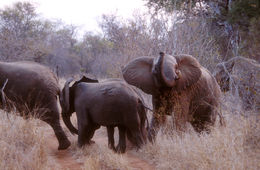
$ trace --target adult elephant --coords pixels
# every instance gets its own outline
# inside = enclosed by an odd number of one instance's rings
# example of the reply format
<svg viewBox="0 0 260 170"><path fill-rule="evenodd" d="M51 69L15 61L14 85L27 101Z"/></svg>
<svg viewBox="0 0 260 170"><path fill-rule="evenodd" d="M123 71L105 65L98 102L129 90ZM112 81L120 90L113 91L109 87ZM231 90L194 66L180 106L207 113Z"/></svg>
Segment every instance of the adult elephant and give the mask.
<svg viewBox="0 0 260 170"><path fill-rule="evenodd" d="M158 130L159 126L165 122L166 116L164 115L172 115L173 117L174 124L177 130L185 131L186 123L189 121L196 131L200 132L207 129L208 125L213 125L215 121L221 93L220 89L214 78L206 68L202 67L196 59L189 55L181 55L175 56L165 55L162 51L159 56L155 58L151 57L139 57L128 63L122 70L124 79L130 84L142 89L144 92L152 95L152 99L154 111L148 138L153 141Z"/></svg>
<svg viewBox="0 0 260 170"><path fill-rule="evenodd" d="M60 91L58 82L56 76L46 67L37 63L31 62L21 61L23 62L0 62L0 75L1 97L1 107L9 111L15 108L20 114L26 118L31 115L36 116L50 125L53 129L58 140L59 145L58 148L60 150L68 148L71 144L60 125L59 112L57 100L57 97Z"/></svg>
<svg viewBox="0 0 260 170"><path fill-rule="evenodd" d="M225 62L219 63L216 68L214 75L221 88L222 91L225 92L229 91L234 95L238 95L242 101L242 105L245 110L252 109L260 110L260 65L257 61L250 59L242 57L235 57Z"/></svg>
<svg viewBox="0 0 260 170"><path fill-rule="evenodd" d="M115 79L109 79L104 81L98 82L98 80L94 80L83 76L81 79L73 83L71 87L70 86L72 79L67 80L62 91L60 101L62 108L62 116L65 124L72 133L78 134L78 146L81 147L86 144L90 144L95 131L97 129L101 126L106 126L108 135L108 146L117 152L124 153L126 149L126 136L138 149L145 142L146 136L145 121L146 123L146 112L142 100L139 96L126 82ZM73 112L77 112L78 130L73 126L70 120L70 118ZM119 142L116 149L114 145L114 127L118 127L119 131Z"/></svg>

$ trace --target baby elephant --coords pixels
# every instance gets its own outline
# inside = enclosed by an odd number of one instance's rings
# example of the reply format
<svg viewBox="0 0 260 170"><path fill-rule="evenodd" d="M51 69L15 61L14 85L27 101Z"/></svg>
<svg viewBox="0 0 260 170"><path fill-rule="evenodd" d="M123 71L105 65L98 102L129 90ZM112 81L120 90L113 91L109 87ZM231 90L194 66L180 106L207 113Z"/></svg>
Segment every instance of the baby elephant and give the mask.
<svg viewBox="0 0 260 170"><path fill-rule="evenodd" d="M146 132L145 123L147 119L146 115L146 111L141 98L130 85L123 81L119 81L118 79L111 79L101 82L84 77L77 81L69 88L69 84L73 81L70 79L66 82L61 95L60 101L62 109L62 116L65 124L72 133L78 134L78 146L81 147L86 144L90 144L92 138L96 129L100 128L100 126L106 126L108 135L108 147L119 153L124 153L126 149L126 136L132 144L138 148L146 141ZM116 149L114 145L114 127L118 127L119 131L119 142ZM78 130L71 124L70 117L76 111L78 124Z"/></svg>

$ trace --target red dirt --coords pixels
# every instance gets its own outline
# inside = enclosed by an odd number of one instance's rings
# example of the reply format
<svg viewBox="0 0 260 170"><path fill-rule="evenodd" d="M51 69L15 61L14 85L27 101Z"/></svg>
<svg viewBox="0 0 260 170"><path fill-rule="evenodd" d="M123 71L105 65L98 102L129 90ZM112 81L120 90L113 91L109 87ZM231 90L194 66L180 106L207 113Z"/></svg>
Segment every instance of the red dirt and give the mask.
<svg viewBox="0 0 260 170"><path fill-rule="evenodd" d="M145 170L154 170L155 168L146 161L133 154L128 151L126 151L125 155L129 163L129 167L134 168L132 169ZM93 140L99 145L106 145L107 147L107 138L102 136L97 135L99 136L94 136Z"/></svg>
<svg viewBox="0 0 260 170"><path fill-rule="evenodd" d="M83 164L76 161L74 157L73 159L71 152L70 154L69 150L57 150L58 146L58 144L57 140L55 136L50 134L47 138L46 141L47 145L49 148L49 156L54 158L53 159L60 165L61 169L78 170L82 168Z"/></svg>
<svg viewBox="0 0 260 170"><path fill-rule="evenodd" d="M67 150L63 150L61 151L57 150L58 146L58 143L55 136L54 135L50 133L47 137L46 142L49 149L49 156L54 158L53 159L53 160L58 163L61 169L78 170L83 168L83 163L77 162L77 161L74 157L73 159L72 152L71 154L67 148ZM125 153L125 155L129 163L129 168L133 169L144 170L151 170L155 169L153 166L146 161L133 154L128 151L128 152ZM93 140L99 145L106 145L107 147L107 138L102 136L95 136Z"/></svg>

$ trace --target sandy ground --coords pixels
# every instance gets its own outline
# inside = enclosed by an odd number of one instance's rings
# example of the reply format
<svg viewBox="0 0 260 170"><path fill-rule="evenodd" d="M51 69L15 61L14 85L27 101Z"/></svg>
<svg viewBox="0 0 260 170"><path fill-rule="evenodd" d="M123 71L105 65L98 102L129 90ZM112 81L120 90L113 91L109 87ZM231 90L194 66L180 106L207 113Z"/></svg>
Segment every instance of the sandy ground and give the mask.
<svg viewBox="0 0 260 170"><path fill-rule="evenodd" d="M60 151L58 149L57 151L58 143L55 136L51 130L49 130L48 134L45 139L46 139L46 143L48 147L48 153L52 160L53 160L59 164L60 169L78 170L83 168L83 163L80 162L75 159L69 149ZM125 156L129 164L129 169L144 170L154 170L153 166L146 161L134 154L129 151L125 152ZM107 146L107 137L103 135L98 134L93 137L93 139L97 145L103 145Z"/></svg>

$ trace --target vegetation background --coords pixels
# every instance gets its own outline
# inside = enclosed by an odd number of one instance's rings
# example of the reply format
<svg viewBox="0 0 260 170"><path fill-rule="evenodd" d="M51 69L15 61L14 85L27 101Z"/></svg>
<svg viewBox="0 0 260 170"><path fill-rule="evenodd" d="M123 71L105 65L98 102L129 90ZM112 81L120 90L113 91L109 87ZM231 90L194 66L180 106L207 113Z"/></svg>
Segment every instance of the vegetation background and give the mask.
<svg viewBox="0 0 260 170"><path fill-rule="evenodd" d="M217 63L225 61L235 56L239 56L254 59L260 63L260 0L145 0L150 10L147 14L135 13L133 19L124 19L114 14L104 14L99 24L103 33L97 34L86 32L81 38L77 34L78 27L72 25L68 25L58 20L54 21L43 18L37 13L34 4L27 2L18 2L13 5L0 10L0 61L6 61L29 60L38 62L48 66L61 78L83 74L90 74L98 78L121 77L121 67L134 58L141 56L155 56L161 51L171 54L187 53L197 58L203 66L214 72ZM175 134L169 125L162 129L155 144L148 144L141 150L131 152L145 159L157 169L260 169L260 132L259 115L254 111L244 111L229 99L237 96L227 94L223 100L222 110L226 120L226 127L222 128L217 125L213 128L212 133L197 135L192 129L181 137ZM0 169L50 169L56 166L56 162L48 157L48 152L42 143L47 127L33 119L25 120L11 115L11 122L6 116L6 112L0 112ZM71 137L74 143L70 151L79 162L83 162L83 169L129 169L126 157L115 155L105 147L92 146L80 151L76 146L76 137ZM100 134L105 136L101 128ZM23 161L26 156L29 161ZM146 96L148 102L150 97Z"/></svg>

